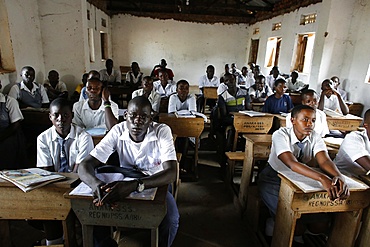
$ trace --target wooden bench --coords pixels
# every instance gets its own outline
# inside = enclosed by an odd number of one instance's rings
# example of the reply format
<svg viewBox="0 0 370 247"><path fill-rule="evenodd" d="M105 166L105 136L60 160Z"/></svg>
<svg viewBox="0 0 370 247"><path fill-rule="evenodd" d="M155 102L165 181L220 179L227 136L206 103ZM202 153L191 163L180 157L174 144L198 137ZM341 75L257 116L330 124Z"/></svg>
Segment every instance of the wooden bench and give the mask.
<svg viewBox="0 0 370 247"><path fill-rule="evenodd" d="M227 185L231 185L233 184L233 180L235 167L236 162L243 162L245 155L245 153L243 152L225 152L227 159L228 168L225 181Z"/></svg>
<svg viewBox="0 0 370 247"><path fill-rule="evenodd" d="M203 114L205 111L207 99L212 99L216 100L218 99L217 88L218 87L203 87L204 104L203 107Z"/></svg>

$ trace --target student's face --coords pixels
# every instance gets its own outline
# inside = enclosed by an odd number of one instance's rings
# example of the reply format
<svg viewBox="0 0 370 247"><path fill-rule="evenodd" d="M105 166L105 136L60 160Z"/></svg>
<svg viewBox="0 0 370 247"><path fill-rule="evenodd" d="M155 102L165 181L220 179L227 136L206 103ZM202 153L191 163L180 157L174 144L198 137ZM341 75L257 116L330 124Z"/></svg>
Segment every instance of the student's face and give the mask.
<svg viewBox="0 0 370 247"><path fill-rule="evenodd" d="M50 72L48 76L49 82L53 83L57 83L59 80L59 74L56 72Z"/></svg>
<svg viewBox="0 0 370 247"><path fill-rule="evenodd" d="M186 99L189 93L189 85L185 83L180 83L177 88L177 92L178 96L183 103Z"/></svg>
<svg viewBox="0 0 370 247"><path fill-rule="evenodd" d="M139 72L140 70L139 65L135 63L133 64L132 65L132 71L135 72Z"/></svg>
<svg viewBox="0 0 370 247"><path fill-rule="evenodd" d="M291 73L291 77L295 82L298 77L298 74L296 73Z"/></svg>
<svg viewBox="0 0 370 247"><path fill-rule="evenodd" d="M272 73L273 77L276 78L277 78L278 74L279 76L279 71L277 70L273 70Z"/></svg>
<svg viewBox="0 0 370 247"><path fill-rule="evenodd" d="M160 80L162 83L163 85L163 83L167 84L168 82L168 74L164 72L159 72L158 76Z"/></svg>
<svg viewBox="0 0 370 247"><path fill-rule="evenodd" d="M317 96L315 95L306 94L303 96L302 103L303 105L307 105L311 107L315 110L317 109L318 103Z"/></svg>
<svg viewBox="0 0 370 247"><path fill-rule="evenodd" d="M242 68L242 72L243 76L246 76L248 71L247 72L247 68Z"/></svg>
<svg viewBox="0 0 370 247"><path fill-rule="evenodd" d="M109 60L106 62L106 68L108 69L112 69L113 67L113 61Z"/></svg>
<svg viewBox="0 0 370 247"><path fill-rule="evenodd" d="M31 69L26 68L28 69L23 69L21 73L21 76L24 83L32 83L34 81L35 77L35 71Z"/></svg>
<svg viewBox="0 0 370 247"><path fill-rule="evenodd" d="M291 120L293 127L294 132L299 140L303 140L306 136L310 135L313 130L315 125L316 117L315 111L308 109L303 109L295 116L297 117L292 117Z"/></svg>
<svg viewBox="0 0 370 247"><path fill-rule="evenodd" d="M339 79L337 78L335 78L331 81L333 81L333 85L336 90L340 84Z"/></svg>
<svg viewBox="0 0 370 247"><path fill-rule="evenodd" d="M229 75L225 77L225 81L224 82L228 87L228 89L235 89L236 87L236 82L234 76L230 75Z"/></svg>
<svg viewBox="0 0 370 247"><path fill-rule="evenodd" d="M333 93L332 88L332 87L329 82L325 82L323 83L322 84L321 90L322 88L322 90L329 99Z"/></svg>
<svg viewBox="0 0 370 247"><path fill-rule="evenodd" d="M207 78L212 79L214 75L214 71L215 73L214 68L207 68L206 73L207 74Z"/></svg>
<svg viewBox="0 0 370 247"><path fill-rule="evenodd" d="M71 110L68 106L61 107L57 106L52 106L50 109L49 118L54 126L56 130L59 135L65 137L70 131L73 115L73 114Z"/></svg>
<svg viewBox="0 0 370 247"><path fill-rule="evenodd" d="M275 86L275 90L277 94L282 95L286 92L287 88L286 83L279 83L277 84L279 85Z"/></svg>
<svg viewBox="0 0 370 247"><path fill-rule="evenodd" d="M153 89L153 81L151 80L144 79L142 82L142 87L144 92L146 92L150 93Z"/></svg>
<svg viewBox="0 0 370 247"><path fill-rule="evenodd" d="M103 86L101 82L92 81L88 81L86 85L86 88L89 100L101 100L102 86Z"/></svg>
<svg viewBox="0 0 370 247"><path fill-rule="evenodd" d="M147 107L142 107L135 104L136 103L132 103L128 105L128 109L125 113L125 117L127 124L127 125L131 139L135 142L139 142L143 141L150 123L151 123L151 107L145 106Z"/></svg>
<svg viewBox="0 0 370 247"><path fill-rule="evenodd" d="M262 91L265 84L265 79L260 80L262 79L257 79L256 82L256 86L257 90L261 91L261 89Z"/></svg>

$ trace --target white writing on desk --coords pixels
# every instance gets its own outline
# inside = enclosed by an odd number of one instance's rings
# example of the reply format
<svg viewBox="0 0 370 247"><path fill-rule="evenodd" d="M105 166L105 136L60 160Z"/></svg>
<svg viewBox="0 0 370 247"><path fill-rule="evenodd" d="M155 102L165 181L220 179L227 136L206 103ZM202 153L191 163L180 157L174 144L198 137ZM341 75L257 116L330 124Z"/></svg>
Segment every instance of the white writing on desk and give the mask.
<svg viewBox="0 0 370 247"><path fill-rule="evenodd" d="M112 209L109 205L105 205L98 207L97 207L92 204L91 204L88 211L88 217L92 219L112 219L117 220L134 221L138 221L142 220L142 216L140 214L136 214L134 209L129 205L125 204L119 204L119 207L117 208Z"/></svg>
<svg viewBox="0 0 370 247"><path fill-rule="evenodd" d="M265 124L262 120L261 122L243 122L243 128L252 128L256 130L264 130L266 129Z"/></svg>

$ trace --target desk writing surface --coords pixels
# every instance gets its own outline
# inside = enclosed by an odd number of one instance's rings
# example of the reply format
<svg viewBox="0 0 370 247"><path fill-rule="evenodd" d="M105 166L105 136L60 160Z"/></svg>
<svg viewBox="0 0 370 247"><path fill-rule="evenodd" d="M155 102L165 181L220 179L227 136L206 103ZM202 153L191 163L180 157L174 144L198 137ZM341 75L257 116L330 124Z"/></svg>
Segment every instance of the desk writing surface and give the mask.
<svg viewBox="0 0 370 247"><path fill-rule="evenodd" d="M355 116L351 114L347 114L346 116L336 117L327 116L327 118L326 118L329 129L330 130L350 131L352 131L357 130L360 126L363 120L362 118Z"/></svg>
<svg viewBox="0 0 370 247"><path fill-rule="evenodd" d="M233 116L234 114L234 127L236 131L236 132L245 133L259 133L264 134L268 133L272 126L274 116L271 114L267 113L263 116L251 117L241 113L235 112L232 113Z"/></svg>
<svg viewBox="0 0 370 247"><path fill-rule="evenodd" d="M179 137L199 137L201 134L204 128L204 119L200 117L192 118L177 118L174 114L160 113L159 116L159 122L167 124L171 129L173 134L176 134L178 138Z"/></svg>

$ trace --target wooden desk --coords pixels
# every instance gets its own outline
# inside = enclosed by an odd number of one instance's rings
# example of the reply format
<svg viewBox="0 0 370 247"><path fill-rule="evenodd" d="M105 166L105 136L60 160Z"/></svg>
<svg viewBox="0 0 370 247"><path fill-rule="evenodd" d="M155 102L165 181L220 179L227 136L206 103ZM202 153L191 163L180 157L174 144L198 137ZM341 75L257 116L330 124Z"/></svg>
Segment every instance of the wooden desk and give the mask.
<svg viewBox="0 0 370 247"><path fill-rule="evenodd" d="M84 247L93 247L93 225L124 227L132 228L149 229L151 230L151 247L158 246L158 227L166 214L166 202L167 186L163 186L157 189L155 199L151 201L145 200L126 199L122 201L118 202L118 208L112 209L106 205L97 208L92 202L93 198L88 196L75 196L65 195L66 198L70 199L73 210L82 224L83 242Z"/></svg>
<svg viewBox="0 0 370 247"><path fill-rule="evenodd" d="M124 103L125 101L128 105L128 103L131 99L132 98L132 94L135 89L128 86L123 85L115 86L110 85L107 87L111 95L113 101L114 101L119 105L120 109L124 109L128 107Z"/></svg>
<svg viewBox="0 0 370 247"><path fill-rule="evenodd" d="M357 238L356 246L361 247L368 247L370 242L370 207L368 207L363 211L362 224L358 239ZM370 186L370 177L365 175L363 176L361 176L361 180L365 183Z"/></svg>
<svg viewBox="0 0 370 247"><path fill-rule="evenodd" d="M292 101L293 105L296 105L294 106L302 104L302 98L301 93L289 93L289 95Z"/></svg>
<svg viewBox="0 0 370 247"><path fill-rule="evenodd" d="M253 102L251 103L252 109L253 111L257 111L261 112L264 105L264 102Z"/></svg>
<svg viewBox="0 0 370 247"><path fill-rule="evenodd" d="M336 213L331 232L326 246L353 246L360 223L363 209L369 205L369 201L370 191L351 191L350 197L344 201L331 202L326 191L319 192L305 193L282 176L280 176L281 180L281 185L279 195L279 199L277 211L275 219L275 226L271 246L275 247L279 246L283 247L292 246L293 239L296 222L302 214L311 213L334 212Z"/></svg>
<svg viewBox="0 0 370 247"><path fill-rule="evenodd" d="M24 118L24 119L22 122L22 124L29 125L42 125L47 127L51 127L53 125L52 124L49 118L49 109L47 108L42 108L38 109L34 108L22 108L21 111Z"/></svg>
<svg viewBox="0 0 370 247"><path fill-rule="evenodd" d="M349 115L341 117L333 117L327 116L327 123L330 131L331 130L350 131L352 131L357 130L360 126L363 120L362 118L349 114Z"/></svg>
<svg viewBox="0 0 370 247"><path fill-rule="evenodd" d="M207 99L213 99L217 100L218 99L217 88L218 87L203 87L204 104L203 107L203 112L204 114L205 110Z"/></svg>
<svg viewBox="0 0 370 247"><path fill-rule="evenodd" d="M239 133L264 134L267 134L271 128L272 127L274 115L266 113L266 116L250 117L249 116L241 113L232 113L234 116L234 123L235 133L236 131L234 138L232 151L236 151L237 141L237 140Z"/></svg>
<svg viewBox="0 0 370 247"><path fill-rule="evenodd" d="M178 118L173 114L159 113L159 122L167 124L171 129L173 134L174 134L178 137L195 137L195 147L194 162L192 170L195 174L196 178L198 178L197 163L198 165L198 148L201 134L204 128L204 119L199 117L193 118Z"/></svg>
<svg viewBox="0 0 370 247"><path fill-rule="evenodd" d="M37 220L62 220L65 239L65 246L75 246L76 242L75 237L73 233L74 225L68 225L71 224L70 220L71 204L69 200L65 199L63 195L73 187L78 179L78 175L74 173L63 173L67 178L66 180L55 182L26 193L11 183L7 181L0 179L0 199L2 203L0 205L0 213L1 225L9 227L8 224L8 220L22 220L26 219ZM0 236L0 246L5 247L12 246L11 243L10 236L8 235L9 231L1 231L4 235Z"/></svg>

